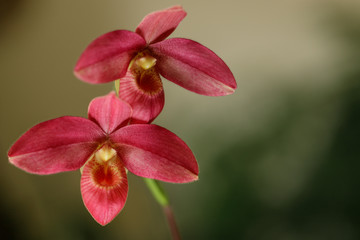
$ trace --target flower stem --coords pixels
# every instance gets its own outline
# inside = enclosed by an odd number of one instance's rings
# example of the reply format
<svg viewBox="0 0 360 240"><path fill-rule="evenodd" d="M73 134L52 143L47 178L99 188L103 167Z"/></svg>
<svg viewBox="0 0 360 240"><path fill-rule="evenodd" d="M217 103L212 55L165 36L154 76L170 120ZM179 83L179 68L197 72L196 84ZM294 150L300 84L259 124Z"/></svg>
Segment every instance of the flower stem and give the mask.
<svg viewBox="0 0 360 240"><path fill-rule="evenodd" d="M144 180L154 197L157 202L162 206L171 232L172 238L174 240L181 240L180 235L178 230L173 212L171 207L169 203L169 200L164 190L156 180L147 178L144 178Z"/></svg>
<svg viewBox="0 0 360 240"><path fill-rule="evenodd" d="M119 94L120 80L118 79L114 81L114 89L117 96L119 96Z"/></svg>
<svg viewBox="0 0 360 240"><path fill-rule="evenodd" d="M145 182L153 195L156 201L163 207L169 205L169 200L164 190L156 180L147 178L144 178Z"/></svg>
<svg viewBox="0 0 360 240"><path fill-rule="evenodd" d="M173 240L180 240L180 234L178 230L174 215L171 207L169 206L171 205L165 205L167 206L163 206L163 209L167 219L168 223L172 236Z"/></svg>

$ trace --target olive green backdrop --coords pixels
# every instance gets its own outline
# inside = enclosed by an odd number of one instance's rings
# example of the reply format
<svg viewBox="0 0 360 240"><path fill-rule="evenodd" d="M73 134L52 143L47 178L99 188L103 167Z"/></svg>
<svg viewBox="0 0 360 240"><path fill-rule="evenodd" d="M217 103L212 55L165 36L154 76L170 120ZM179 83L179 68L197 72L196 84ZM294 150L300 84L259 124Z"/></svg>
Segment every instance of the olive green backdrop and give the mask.
<svg viewBox="0 0 360 240"><path fill-rule="evenodd" d="M329 239L354 240L360 238L360 180L359 176L360 162L359 138L360 128L360 1L340 0L253 1L249 0L196 1L192 0L110 1L1 0L0 5L0 189L0 239L170 239L163 213L140 178L129 173L129 196L124 210L106 227L99 226L92 218L83 205L80 193L80 171L46 176L30 175L7 163L7 150L20 135L37 123L63 115L86 116L87 106L91 99L109 92L114 85L89 85L76 79L72 72L77 59L88 43L101 34L117 29L134 30L146 13L181 4L189 14L170 37L190 38L203 44L223 58L233 72L238 83L238 90L231 96L212 98L191 93L164 79L166 102L164 110L154 122L169 129L186 141L196 155L200 168L200 181L183 185L163 184L169 193L183 239L261 239L272 240Z"/></svg>

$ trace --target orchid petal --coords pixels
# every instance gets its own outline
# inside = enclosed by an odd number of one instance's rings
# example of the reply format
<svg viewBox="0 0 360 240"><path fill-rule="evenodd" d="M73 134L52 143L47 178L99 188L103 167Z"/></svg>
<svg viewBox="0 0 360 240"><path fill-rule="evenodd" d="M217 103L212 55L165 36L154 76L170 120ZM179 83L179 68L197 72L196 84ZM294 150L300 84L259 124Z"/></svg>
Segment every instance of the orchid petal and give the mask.
<svg viewBox="0 0 360 240"><path fill-rule="evenodd" d="M170 35L176 28L186 15L186 13L181 6L175 6L164 10L158 11L153 12L145 16L135 31L144 38L148 44L161 41Z"/></svg>
<svg viewBox="0 0 360 240"><path fill-rule="evenodd" d="M156 66L161 75L167 79L187 89L196 93L211 96L216 96L227 95L233 93L237 86L233 75L227 65L213 52L204 46L192 40L179 38L174 38L172 39L168 39L150 46L150 49L157 60Z"/></svg>
<svg viewBox="0 0 360 240"><path fill-rule="evenodd" d="M109 162L101 163L97 162L94 158L85 164L82 174L81 181L81 190L83 201L86 207L95 220L101 225L105 225L112 221L123 208L126 201L128 190L128 183L125 169L119 159L110 160Z"/></svg>
<svg viewBox="0 0 360 240"><path fill-rule="evenodd" d="M95 98L90 102L88 110L88 118L93 121L99 124L104 131L109 134L116 129L125 125L129 122L132 112L132 110L129 104L123 101L116 96L114 92L110 92L108 95L100 97Z"/></svg>
<svg viewBox="0 0 360 240"><path fill-rule="evenodd" d="M156 125L142 124L135 124L124 127L113 133L110 137L120 158L127 169L138 176L176 183L182 183L194 181L198 179L198 166L195 158L192 152L186 144L177 136L173 133L163 128Z"/></svg>
<svg viewBox="0 0 360 240"><path fill-rule="evenodd" d="M119 97L130 104L133 110L132 123L149 123L155 119L160 113L163 108L164 104L164 92L159 74L157 72L149 70L142 72L138 74L128 70L125 76L120 81L119 93Z"/></svg>
<svg viewBox="0 0 360 240"><path fill-rule="evenodd" d="M124 76L129 64L135 53L145 47L146 44L143 38L136 33L124 30L116 30L103 35L94 40L85 50L80 57L75 67L74 72L79 79L92 84L104 83L115 80Z"/></svg>
<svg viewBox="0 0 360 240"><path fill-rule="evenodd" d="M89 120L84 118L67 116L40 123L29 130L23 135L13 144L8 153L9 161L16 166L30 173L43 174L51 174L65 171L69 171L79 169L93 153L101 140L105 137L103 132L96 124Z"/></svg>

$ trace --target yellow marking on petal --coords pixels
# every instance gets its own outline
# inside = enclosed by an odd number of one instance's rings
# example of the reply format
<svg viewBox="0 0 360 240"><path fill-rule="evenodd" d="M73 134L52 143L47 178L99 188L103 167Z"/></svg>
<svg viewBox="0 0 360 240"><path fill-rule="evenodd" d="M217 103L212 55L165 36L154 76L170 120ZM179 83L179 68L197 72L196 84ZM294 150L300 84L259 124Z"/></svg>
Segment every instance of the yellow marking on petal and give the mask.
<svg viewBox="0 0 360 240"><path fill-rule="evenodd" d="M142 69L147 70L154 66L155 66L156 62L156 59L153 57L149 55L145 55L145 56L138 58L135 62L136 64L142 68Z"/></svg>
<svg viewBox="0 0 360 240"><path fill-rule="evenodd" d="M110 160L111 159L117 155L115 154L117 154L115 150L107 145L105 145L95 153L95 157L98 162L106 162Z"/></svg>

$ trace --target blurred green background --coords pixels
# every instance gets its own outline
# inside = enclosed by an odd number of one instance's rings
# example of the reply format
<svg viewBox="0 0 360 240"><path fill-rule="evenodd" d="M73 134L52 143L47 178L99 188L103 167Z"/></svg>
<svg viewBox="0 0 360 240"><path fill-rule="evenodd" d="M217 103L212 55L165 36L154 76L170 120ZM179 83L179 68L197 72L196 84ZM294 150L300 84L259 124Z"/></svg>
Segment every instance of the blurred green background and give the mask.
<svg viewBox="0 0 360 240"><path fill-rule="evenodd" d="M197 157L200 168L200 180L195 183L180 185L163 183L169 194L183 239L238 239L295 240L302 239L351 240L360 239L360 145L360 2L356 0L301 0L289 1L271 0L174 1L156 0L149 1L125 0L92 1L54 0L0 0L0 66L1 72L0 93L0 239L170 239L163 213L139 177L129 174L129 196L124 210L106 227L99 226L92 218L83 205L80 193L80 171L44 176L28 174L7 163L7 150L20 135L37 123L63 115L86 116L87 106L92 98L107 94L113 85L89 85L76 79L72 72L77 59L90 41L102 34L115 29L133 30L147 13L180 3L189 14L170 37L182 37L196 40L214 51L228 64L238 82L238 89L233 95L213 98L194 94L164 79L166 102L164 110L155 122L179 135L191 148Z"/></svg>

